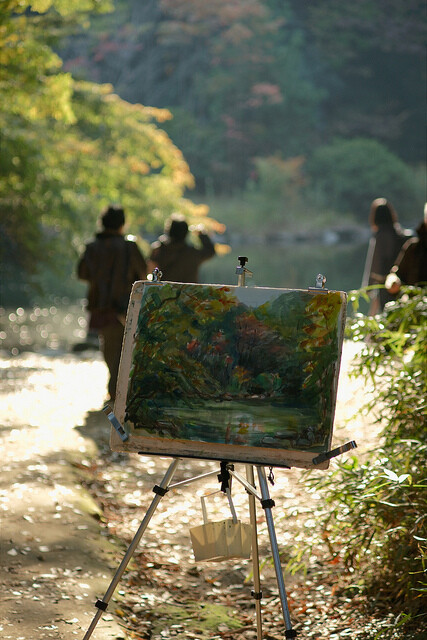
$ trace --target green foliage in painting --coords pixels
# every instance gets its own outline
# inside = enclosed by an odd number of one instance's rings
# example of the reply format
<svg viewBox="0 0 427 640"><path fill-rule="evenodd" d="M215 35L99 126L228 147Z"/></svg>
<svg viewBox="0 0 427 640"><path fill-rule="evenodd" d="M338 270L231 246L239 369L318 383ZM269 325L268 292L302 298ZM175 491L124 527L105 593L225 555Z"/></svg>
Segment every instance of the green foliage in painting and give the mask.
<svg viewBox="0 0 427 640"><path fill-rule="evenodd" d="M339 317L342 312L341 294L337 292L328 295L278 291L262 303L262 290L256 290L258 303L246 304L244 295L231 287L163 284L145 287L138 323L126 409L127 419L135 425L166 437L196 438L203 441L313 449L324 447L330 436L334 397L334 383L339 352Z"/></svg>

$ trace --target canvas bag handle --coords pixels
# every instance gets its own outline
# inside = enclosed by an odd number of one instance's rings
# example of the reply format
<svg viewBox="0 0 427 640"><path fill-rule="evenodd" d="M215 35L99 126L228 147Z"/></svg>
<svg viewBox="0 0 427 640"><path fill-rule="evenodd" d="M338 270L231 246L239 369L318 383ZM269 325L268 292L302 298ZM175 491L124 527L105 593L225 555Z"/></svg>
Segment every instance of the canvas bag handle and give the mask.
<svg viewBox="0 0 427 640"><path fill-rule="evenodd" d="M205 525L209 523L209 520L206 505L206 498L217 493L222 493L221 489L201 496L201 505L202 509L203 521ZM231 496L231 492L228 487L225 491L227 496L234 525L238 523L238 520L234 505Z"/></svg>

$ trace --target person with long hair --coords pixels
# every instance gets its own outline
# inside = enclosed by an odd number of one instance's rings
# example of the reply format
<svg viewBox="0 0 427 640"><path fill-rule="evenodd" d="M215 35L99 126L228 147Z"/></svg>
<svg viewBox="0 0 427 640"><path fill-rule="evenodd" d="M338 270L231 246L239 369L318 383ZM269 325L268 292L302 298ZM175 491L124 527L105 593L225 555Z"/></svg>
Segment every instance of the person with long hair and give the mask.
<svg viewBox="0 0 427 640"><path fill-rule="evenodd" d="M399 223L397 214L392 204L384 198L376 198L371 204L369 216L369 222L372 232L367 254L362 282L362 287L373 285L384 285L387 276L408 236L402 229ZM371 302L369 314L374 315L382 311L386 303L392 300L393 296L383 287L370 292Z"/></svg>

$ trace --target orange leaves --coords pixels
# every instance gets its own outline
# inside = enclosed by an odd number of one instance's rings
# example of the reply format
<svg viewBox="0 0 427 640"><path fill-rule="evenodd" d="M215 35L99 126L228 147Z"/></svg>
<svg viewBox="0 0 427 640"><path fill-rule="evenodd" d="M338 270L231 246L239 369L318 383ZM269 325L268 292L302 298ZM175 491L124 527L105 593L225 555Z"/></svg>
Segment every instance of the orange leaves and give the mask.
<svg viewBox="0 0 427 640"><path fill-rule="evenodd" d="M342 306L341 293L336 291L334 292L329 292L326 296L325 293L314 295L312 301L306 306L306 315L312 318L314 315L316 324L322 324L328 327L332 327L335 323Z"/></svg>
<svg viewBox="0 0 427 640"><path fill-rule="evenodd" d="M303 332L309 337L300 343L301 348L308 350L316 349L328 343L331 339L336 327L336 322L342 306L341 296L340 292L331 292L326 295L320 294L314 295L310 303L306 306L305 315L311 322L303 327Z"/></svg>

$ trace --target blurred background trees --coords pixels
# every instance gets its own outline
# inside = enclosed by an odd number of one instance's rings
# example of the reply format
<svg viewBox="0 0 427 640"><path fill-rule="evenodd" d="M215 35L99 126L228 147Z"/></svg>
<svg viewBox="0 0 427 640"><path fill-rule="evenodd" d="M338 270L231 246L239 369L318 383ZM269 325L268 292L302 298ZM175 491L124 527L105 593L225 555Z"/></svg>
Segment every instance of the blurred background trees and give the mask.
<svg viewBox="0 0 427 640"><path fill-rule="evenodd" d="M273 237L288 231L304 232L346 225L366 225L370 200L383 195L393 202L405 226L415 226L421 217L425 191L425 18L422 0L364 0L352 5L332 0L316 3L305 0L214 0L208 3L191 0L77 0L71 4L62 0L6 1L0 6L1 84L0 120L2 135L0 171L1 244L9 293L20 277L25 286L36 265L51 259L49 268L41 268L46 278L53 266L63 274L69 273L77 251L93 230L100 209L110 201L120 201L128 212L131 232L156 235L168 214L176 209L215 228L215 222L207 216L208 210L232 232L243 229L252 236ZM349 288L357 287L361 275L355 272ZM41 285L40 276L31 279Z"/></svg>
<svg viewBox="0 0 427 640"><path fill-rule="evenodd" d="M242 188L256 168L254 158L279 154L285 159L295 156L310 157L312 151L334 140L373 139L407 163L416 164L425 161L424 113L425 107L425 38L424 3L418 0L388 2L368 0L345 6L336 0L314 3L304 0L238 0L201 3L196 0L166 0L140 3L136 0L116 0L116 13L93 21L91 31L69 40L63 52L67 69L97 81L111 81L123 99L170 109L175 117L164 125L189 162L200 194L222 193ZM358 161L370 160L370 149L365 150ZM367 207L372 190L361 202Z"/></svg>
<svg viewBox="0 0 427 640"><path fill-rule="evenodd" d="M34 288L53 290L60 280L63 293L70 289L69 276L83 241L94 233L96 220L102 208L110 202L120 202L127 210L130 230L138 232L141 226L148 230L178 208L196 221L215 226L211 219L206 218L207 206L194 204L184 197L184 191L193 187L194 179L181 152L159 126L172 116L168 110L128 104L115 93L111 85L75 80L70 73L63 70L61 58L53 51L61 37L73 30L83 28L89 14L111 10L111 2L103 0L79 0L71 4L60 0L41 0L31 3L9 0L0 6L0 60L2 68L1 84L0 121L2 131L0 165L0 246L2 257L2 303L26 304Z"/></svg>

